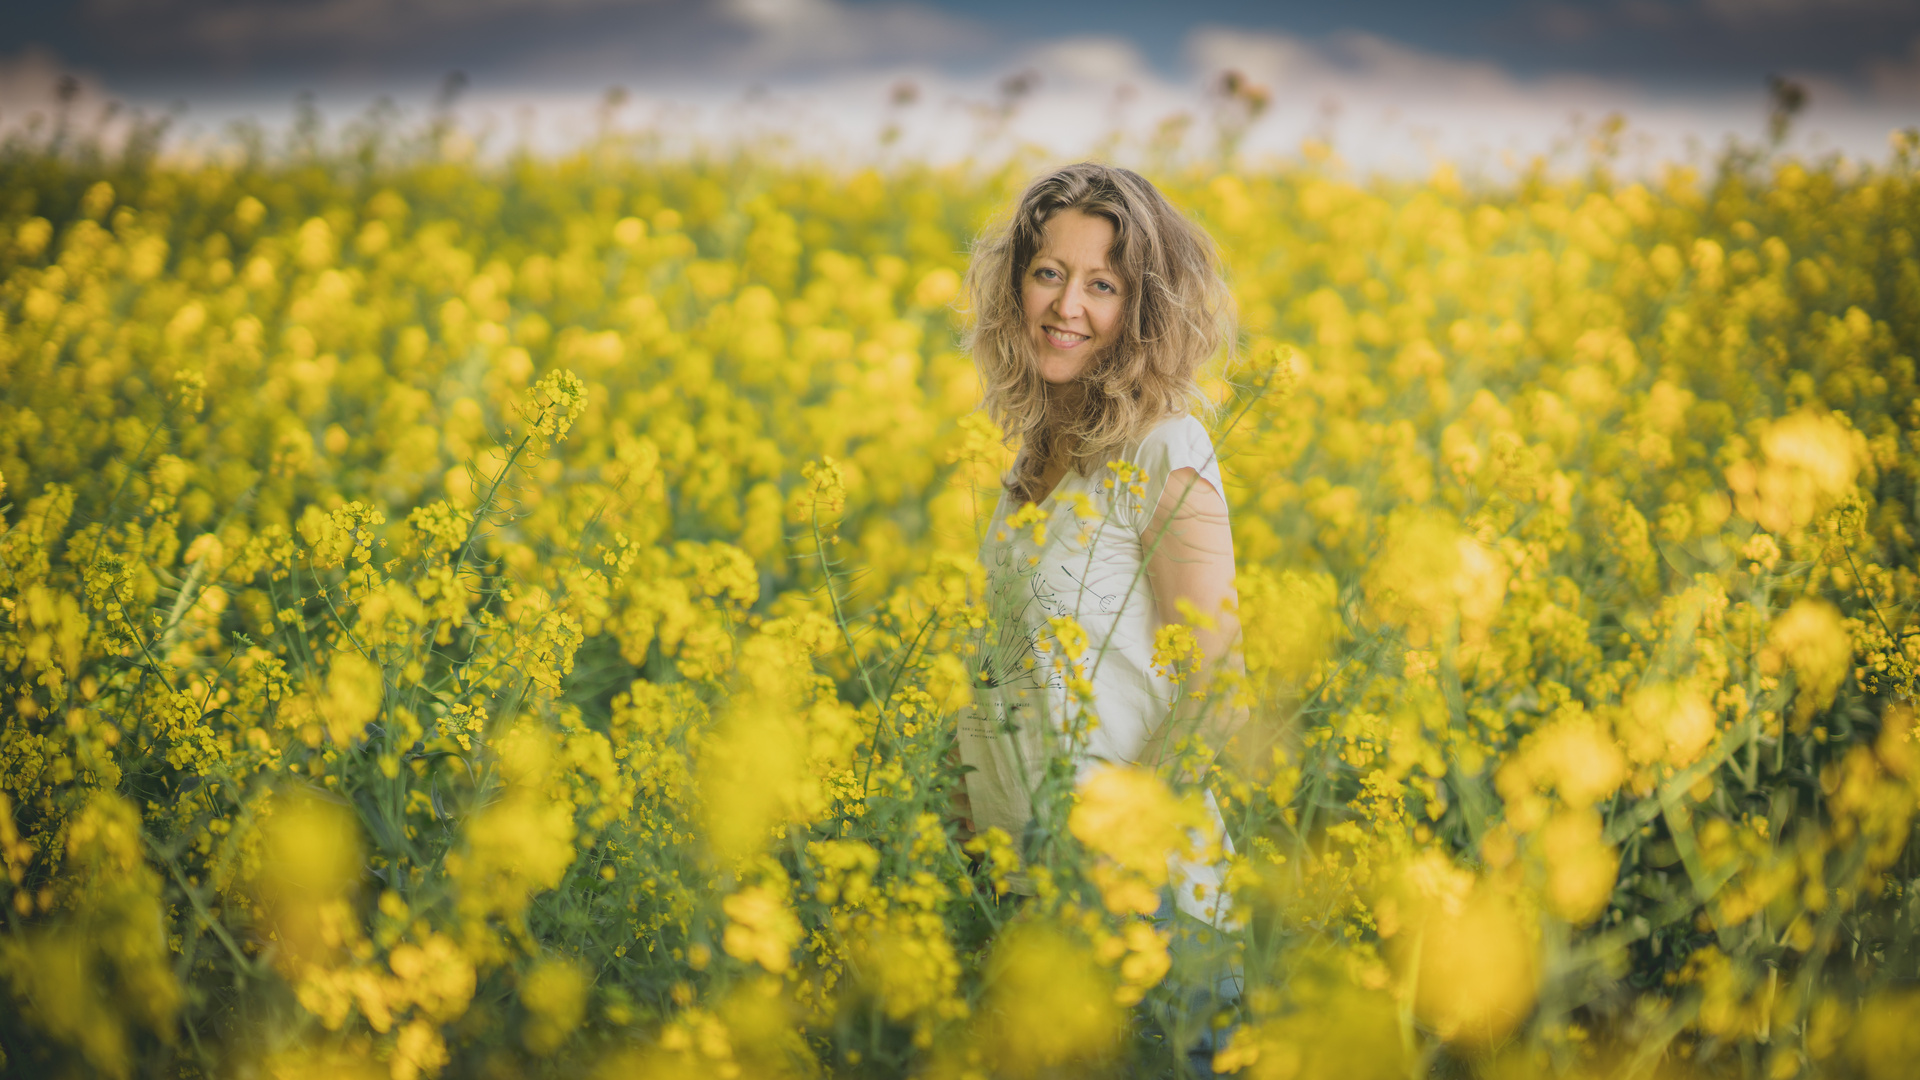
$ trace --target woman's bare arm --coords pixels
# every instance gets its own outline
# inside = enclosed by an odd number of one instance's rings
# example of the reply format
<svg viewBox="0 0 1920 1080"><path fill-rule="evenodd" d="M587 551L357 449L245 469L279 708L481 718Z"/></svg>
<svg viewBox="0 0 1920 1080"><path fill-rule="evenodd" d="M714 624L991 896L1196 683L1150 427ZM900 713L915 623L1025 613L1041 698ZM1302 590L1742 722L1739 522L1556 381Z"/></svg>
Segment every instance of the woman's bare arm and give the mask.
<svg viewBox="0 0 1920 1080"><path fill-rule="evenodd" d="M1146 569L1160 624L1187 622L1179 603L1184 599L1200 617L1190 621L1201 655L1196 671L1186 682L1170 722L1163 722L1150 738L1143 761L1160 764L1187 733L1198 732L1213 751L1219 751L1245 721L1245 710L1223 701L1205 701L1213 674L1223 666L1239 671L1243 661L1234 649L1239 637L1233 544L1224 496L1192 468L1180 468L1171 474L1143 540Z"/></svg>

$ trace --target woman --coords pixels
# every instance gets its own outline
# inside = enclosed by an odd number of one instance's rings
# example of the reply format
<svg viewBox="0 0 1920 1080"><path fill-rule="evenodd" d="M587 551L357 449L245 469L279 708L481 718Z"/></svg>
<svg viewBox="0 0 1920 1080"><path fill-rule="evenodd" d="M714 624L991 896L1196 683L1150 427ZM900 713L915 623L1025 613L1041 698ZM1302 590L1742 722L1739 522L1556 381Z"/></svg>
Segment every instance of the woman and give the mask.
<svg viewBox="0 0 1920 1080"><path fill-rule="evenodd" d="M981 704L962 718L959 734L969 816L975 829L1000 827L1017 839L1029 827L1048 760L1065 750L1081 775L1105 762L1162 765L1195 727L1214 750L1232 732L1226 709L1181 713L1236 639L1233 549L1222 482L1208 434L1192 411L1204 404L1196 379L1201 366L1232 341L1230 303L1214 245L1203 230L1176 211L1150 182L1127 170L1085 162L1062 169L1031 184L1006 225L976 247L966 281L975 319L968 341L984 387L985 409L1020 448L982 545L998 636L982 649L975 678ZM1185 861L1173 866L1179 908L1215 925L1223 915L1216 867ZM1156 661L1156 636L1171 623L1189 623L1200 654L1177 694L1164 654Z"/></svg>

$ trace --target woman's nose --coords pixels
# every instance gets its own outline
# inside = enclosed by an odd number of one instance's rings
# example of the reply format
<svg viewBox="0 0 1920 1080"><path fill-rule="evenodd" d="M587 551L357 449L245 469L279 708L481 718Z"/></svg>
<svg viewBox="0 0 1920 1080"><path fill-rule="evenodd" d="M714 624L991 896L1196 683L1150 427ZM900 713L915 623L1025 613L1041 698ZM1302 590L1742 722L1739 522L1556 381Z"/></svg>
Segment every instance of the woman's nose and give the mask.
<svg viewBox="0 0 1920 1080"><path fill-rule="evenodd" d="M1063 318L1077 317L1082 312L1084 305L1084 291L1077 282L1068 281L1056 296L1055 305L1058 314Z"/></svg>

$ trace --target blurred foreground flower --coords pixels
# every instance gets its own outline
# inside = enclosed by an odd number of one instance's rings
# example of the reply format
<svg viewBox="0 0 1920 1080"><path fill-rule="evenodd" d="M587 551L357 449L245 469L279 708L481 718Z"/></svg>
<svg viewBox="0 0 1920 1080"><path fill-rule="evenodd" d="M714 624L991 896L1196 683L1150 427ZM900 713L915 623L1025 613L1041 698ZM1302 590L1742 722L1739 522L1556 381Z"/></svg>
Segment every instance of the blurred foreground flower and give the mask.
<svg viewBox="0 0 1920 1080"><path fill-rule="evenodd" d="M1802 411L1769 424L1760 438L1762 462L1740 461L1727 470L1727 480L1734 493L1736 511L1770 532L1782 535L1809 524L1851 489L1862 462L1856 448L1859 436L1834 418Z"/></svg>
<svg viewBox="0 0 1920 1080"><path fill-rule="evenodd" d="M1761 657L1762 669L1773 675L1791 670L1797 681L1794 709L1795 731L1801 730L1814 713L1827 707L1848 675L1853 653L1845 623L1832 604L1822 599L1800 598L1768 630L1767 647Z"/></svg>
<svg viewBox="0 0 1920 1080"><path fill-rule="evenodd" d="M1379 933L1387 942L1398 980L1411 993L1415 1015L1443 1039L1471 1047L1492 1046L1526 1019L1539 992L1540 973L1537 938L1514 899L1495 885L1451 864L1444 855L1430 851L1411 860L1402 870L1392 893L1378 903Z"/></svg>
<svg viewBox="0 0 1920 1080"><path fill-rule="evenodd" d="M570 961L555 958L542 961L523 977L519 992L519 999L530 1015L522 1036L528 1049L539 1056L551 1053L579 1026L585 1016L588 985L584 974Z"/></svg>
<svg viewBox="0 0 1920 1080"><path fill-rule="evenodd" d="M296 788L271 804L263 829L261 861L255 889L267 926L279 945L276 961L296 979L312 966L325 964L351 942L357 920L349 894L359 885L363 861L357 820L349 809L330 799Z"/></svg>
<svg viewBox="0 0 1920 1080"><path fill-rule="evenodd" d="M1483 640L1504 601L1510 572L1499 552L1463 533L1453 520L1436 511L1423 509L1394 514L1388 525L1384 549L1368 568L1364 588L1369 605L1383 622L1406 627L1408 641L1416 647L1436 646L1452 632L1465 644Z"/></svg>
<svg viewBox="0 0 1920 1080"><path fill-rule="evenodd" d="M987 966L987 995L982 1011L980 1048L1006 1076L1048 1076L1098 1063L1116 1051L1121 1019L1111 977L1088 949L1057 928L1031 923L1011 927L999 937Z"/></svg>
<svg viewBox="0 0 1920 1080"><path fill-rule="evenodd" d="M73 821L66 844L71 891L63 900L63 917L30 932L0 939L0 971L22 1016L79 1054L80 1072L116 1078L131 1075L140 1041L172 1042L181 996L162 929L159 879L145 862L140 819L131 805L114 795L97 795Z"/></svg>
<svg viewBox="0 0 1920 1080"><path fill-rule="evenodd" d="M1103 765L1090 772L1079 786L1068 824L1073 836L1104 859L1095 872L1108 910L1118 915L1129 911L1150 916L1160 904L1159 890L1168 884L1170 858L1201 856L1219 843L1209 835L1213 823L1196 797L1178 798L1154 772L1137 766Z"/></svg>

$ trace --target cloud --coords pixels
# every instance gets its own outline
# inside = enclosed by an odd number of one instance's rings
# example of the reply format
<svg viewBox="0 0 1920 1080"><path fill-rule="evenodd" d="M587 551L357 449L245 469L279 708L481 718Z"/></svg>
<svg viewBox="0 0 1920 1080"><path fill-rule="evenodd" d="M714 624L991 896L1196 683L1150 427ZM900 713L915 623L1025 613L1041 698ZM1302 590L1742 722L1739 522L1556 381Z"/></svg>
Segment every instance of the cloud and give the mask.
<svg viewBox="0 0 1920 1080"><path fill-rule="evenodd" d="M815 74L850 66L895 66L967 60L998 40L984 25L913 1L850 3L846 0L82 0L76 45L94 54L124 82L152 84L258 80L420 80L457 67L478 77L531 78L581 83L613 79L729 77L733 79Z"/></svg>
<svg viewBox="0 0 1920 1080"><path fill-rule="evenodd" d="M1920 37L1915 37L1905 55L1895 60L1871 62L1868 67L1869 85L1876 96L1887 101L1908 104L1920 103Z"/></svg>
<svg viewBox="0 0 1920 1080"><path fill-rule="evenodd" d="M1589 8L1569 3L1547 3L1539 5L1529 13L1529 20L1543 37L1556 42L1575 42L1591 39L1600 31L1601 22Z"/></svg>
<svg viewBox="0 0 1920 1080"><path fill-rule="evenodd" d="M1798 19L1809 17L1853 17L1899 11L1910 6L1909 0L1700 0L1700 7L1708 14L1718 20L1731 25L1750 25L1771 20Z"/></svg>
<svg viewBox="0 0 1920 1080"><path fill-rule="evenodd" d="M1342 153L1361 168L1417 168L1439 156L1487 161L1586 144L1598 118L1620 111L1633 119L1633 137L1671 158L1722 142L1728 132L1756 139L1766 119L1764 75L1782 71L1812 88L1812 103L1795 128L1796 140L1832 131L1831 147L1875 148L1920 90L1920 19L1877 0L1759 0L1769 21L1759 29L1723 25L1717 0L1564 0L1532 4L1449 53L1425 38L1353 30L1308 36L1250 27L1199 25L1165 50L1119 15L1095 33L1052 38L1027 32L1010 17L984 22L959 0L76 0L86 30L51 43L68 62L109 75L113 92L135 103L190 103L180 127L212 133L230 118L290 111L295 89L312 89L330 116L354 115L385 94L415 108L441 74L457 68L472 77L461 114L488 117L477 126L558 148L607 124L601 93L612 84L630 88L626 121L676 133L682 144L770 137L849 161L870 145L889 155L988 155L1027 142L1072 153L1157 154L1169 132L1185 131L1208 153L1220 142L1208 125L1242 124L1233 137L1247 154L1290 153L1303 138L1336 135ZM28 90L48 104L60 64L43 51L0 65L0 105L15 119ZM1273 92L1269 108L1241 117L1218 93L1224 70L1236 70ZM920 88L911 107L887 104L903 79Z"/></svg>
<svg viewBox="0 0 1920 1080"><path fill-rule="evenodd" d="M841 0L726 0L719 10L752 35L741 47L717 58L726 69L744 73L812 72L851 65L900 66L960 56L990 43L994 37L981 26L922 5L907 3L849 4Z"/></svg>
<svg viewBox="0 0 1920 1080"><path fill-rule="evenodd" d="M36 131L42 138L56 132L111 151L123 147L125 138L138 132L151 132L154 121L168 122L170 109L149 101L130 109L114 96L95 73L66 64L54 51L32 47L13 56L0 56L0 138Z"/></svg>
<svg viewBox="0 0 1920 1080"><path fill-rule="evenodd" d="M456 33L517 16L561 16L619 6L620 0L211 0L86 0L81 9L86 26L124 46L144 52L182 50L182 56L238 63L291 48L321 54L340 49L384 51L418 45L439 35Z"/></svg>
<svg viewBox="0 0 1920 1080"><path fill-rule="evenodd" d="M1486 98L1511 98L1527 92L1513 76L1496 64L1444 56L1369 34L1349 32L1314 41L1292 35L1223 27L1203 27L1190 34L1185 51L1189 65L1209 82L1221 72L1235 70L1282 93L1306 90L1360 90L1378 94Z"/></svg>
<svg viewBox="0 0 1920 1080"><path fill-rule="evenodd" d="M1114 36L1089 36L1062 39L1041 45L1025 54L1024 63L1046 78L1073 83L1106 84L1142 81L1156 77L1145 57L1132 41Z"/></svg>
<svg viewBox="0 0 1920 1080"><path fill-rule="evenodd" d="M1887 100L1874 87L1873 68L1905 63L1899 51L1920 32L1920 4L1910 0L1547 0L1521 4L1491 21L1480 44L1517 71L1537 74L1583 71L1638 84L1653 94L1688 94L1759 90L1771 75L1788 75L1841 100Z"/></svg>
<svg viewBox="0 0 1920 1080"><path fill-rule="evenodd" d="M284 95L303 87L317 91L428 86L451 68L468 72L475 86L533 85L555 87L759 84L879 72L973 74L1012 63L1047 69L1078 84L1137 82L1173 74L1172 37L1207 22L1207 4L1164 5L1152 19L1122 4L1092 32L1048 41L1012 5L955 0L75 0L38 17L31 32L62 55L111 76L116 88L162 97L214 86ZM1856 94L1901 83L1896 75L1869 76L1869 66L1897 72L1920 25L1920 1L1894 0L1478 0L1445 19L1414 14L1412 0L1383 0L1306 15L1287 4L1259 13L1260 30L1212 29L1214 50L1279 56L1280 70L1315 68L1321 78L1379 80L1399 71L1500 92L1499 73L1532 78L1577 72L1658 92L1753 90L1772 72L1830 81ZM1291 18L1346 31L1306 38L1274 30Z"/></svg>
<svg viewBox="0 0 1920 1080"><path fill-rule="evenodd" d="M67 107L83 110L103 104L106 99L99 80L89 73L69 68L52 51L42 48L30 48L13 57L0 57L0 121L13 122L32 112L50 113L61 106L62 87L67 92Z"/></svg>
<svg viewBox="0 0 1920 1080"><path fill-rule="evenodd" d="M1645 30L1666 30L1675 26L1682 20L1682 12L1676 7L1661 0L1620 0L1615 10L1620 25L1630 28Z"/></svg>

